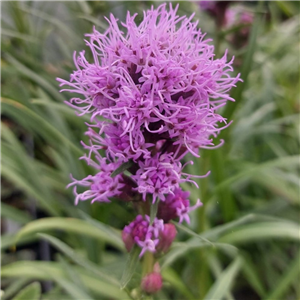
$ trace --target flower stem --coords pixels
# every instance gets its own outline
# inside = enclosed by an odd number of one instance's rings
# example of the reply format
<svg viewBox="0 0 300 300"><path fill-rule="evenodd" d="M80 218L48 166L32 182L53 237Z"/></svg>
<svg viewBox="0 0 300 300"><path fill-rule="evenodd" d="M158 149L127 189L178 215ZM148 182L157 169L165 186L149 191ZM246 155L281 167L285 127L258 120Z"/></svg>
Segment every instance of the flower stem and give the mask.
<svg viewBox="0 0 300 300"><path fill-rule="evenodd" d="M154 258L153 253L152 253L148 251L144 254L143 265L142 277L149 273L151 273L153 270L154 262Z"/></svg>

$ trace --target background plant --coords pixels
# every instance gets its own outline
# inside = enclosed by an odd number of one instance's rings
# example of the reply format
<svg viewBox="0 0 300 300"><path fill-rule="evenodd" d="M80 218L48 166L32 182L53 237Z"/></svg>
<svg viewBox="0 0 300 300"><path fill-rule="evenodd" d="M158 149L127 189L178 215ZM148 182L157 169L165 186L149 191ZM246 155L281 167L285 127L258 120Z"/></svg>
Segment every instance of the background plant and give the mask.
<svg viewBox="0 0 300 300"><path fill-rule="evenodd" d="M3 299L96 299L128 299L126 290L138 284L136 274L141 270L123 272L127 261L131 264L120 237L120 231L135 214L123 203L112 203L108 205L81 203L74 208L72 191L64 188L69 182L69 173L81 178L92 171L77 159L82 155L80 144L85 126L63 102L68 97L58 92L56 77L66 78L73 68L72 63L72 51L84 49L83 34L91 31L94 24L100 32L105 29L104 16L112 12L123 20L127 10L140 13L150 6L152 2L79 2L5 2L2 6L2 228L2 279ZM192 215L190 228L178 225L177 242L161 262L164 288L154 299L275 299L298 299L299 289L297 284L299 253L299 139L298 131L299 121L299 40L299 6L297 2L249 2L246 9L256 13L247 45L237 49L231 42L230 36L240 28L218 30L212 18L205 12L199 10L198 3L181 2L179 13L189 15L194 11L203 31L213 38L219 54L229 47L229 53L236 56L236 71L241 72L244 80L232 93L237 102L227 107L223 114L235 122L224 132L225 146L212 151L201 150L201 158L191 166L189 172L195 174L213 171L210 177L198 180L199 190L187 184L182 187L191 191L191 199L195 201L200 197L204 205Z"/></svg>

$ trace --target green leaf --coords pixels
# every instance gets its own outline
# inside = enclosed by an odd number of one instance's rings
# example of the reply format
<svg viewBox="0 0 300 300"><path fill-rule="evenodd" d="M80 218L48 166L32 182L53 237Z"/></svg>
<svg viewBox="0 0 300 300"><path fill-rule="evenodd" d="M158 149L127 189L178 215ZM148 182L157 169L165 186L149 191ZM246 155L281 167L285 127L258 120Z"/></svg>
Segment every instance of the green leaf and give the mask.
<svg viewBox="0 0 300 300"><path fill-rule="evenodd" d="M1 202L1 216L15 221L19 223L20 224L25 224L31 221L32 220L28 213L22 211L10 205Z"/></svg>
<svg viewBox="0 0 300 300"><path fill-rule="evenodd" d="M82 149L77 146L57 129L45 119L39 115L22 104L14 100L6 98L1 98L2 106L3 111L4 111L9 114L14 110L20 112L23 117L31 118L33 122L34 121L38 124L40 124L38 126L42 127L44 131L44 134L50 134L55 140L59 139L59 140L67 145L77 153L80 155L82 154Z"/></svg>
<svg viewBox="0 0 300 300"><path fill-rule="evenodd" d="M17 38L23 40L27 41L25 42L39 43L39 42L38 38L35 37L27 34L23 34L19 32L13 30L2 28L1 31L2 34L10 37Z"/></svg>
<svg viewBox="0 0 300 300"><path fill-rule="evenodd" d="M269 300L278 299L285 299L287 298L283 297L285 292L290 288L292 282L296 282L296 284L299 284L299 279L300 271L299 266L300 256L300 252L298 252L298 254L289 265L289 266L286 267L286 271L285 272L280 279L280 281L275 284L275 288L263 299Z"/></svg>
<svg viewBox="0 0 300 300"><path fill-rule="evenodd" d="M242 270L245 277L248 282L257 293L260 297L261 299L265 299L266 292L260 277L258 273L255 269L255 267L252 262L250 258L249 259L244 257L242 266Z"/></svg>
<svg viewBox="0 0 300 300"><path fill-rule="evenodd" d="M65 32L66 35L68 36L70 40L75 41L80 41L80 37L72 30L70 30L70 27L65 24L58 18L54 15L53 14L51 15L41 10L35 9L33 7L29 7L23 6L21 9L25 12L29 14L31 14L48 22L52 24L57 27L60 31Z"/></svg>
<svg viewBox="0 0 300 300"><path fill-rule="evenodd" d="M82 218L88 223L94 227L97 228L104 233L109 236L110 236L111 239L115 239L115 242L118 244L123 245L123 243L120 232L116 229L109 226L97 220L92 218L87 214L84 212L80 210L78 212L80 217ZM124 249L124 248L125 247L121 248Z"/></svg>
<svg viewBox="0 0 300 300"><path fill-rule="evenodd" d="M1 237L1 249L3 250L9 248L11 248L11 251L15 251L16 239L16 235L14 234L3 234ZM26 244L30 243L38 239L37 238L36 236L28 236L24 237L24 236L19 239L17 244L20 246Z"/></svg>
<svg viewBox="0 0 300 300"><path fill-rule="evenodd" d="M54 276L52 276L52 280L54 281L60 286L75 300L81 299L88 300L93 300L93 298L87 293L85 288L78 273L69 265L65 262L59 261L68 277L72 277L70 279L60 278L58 278Z"/></svg>
<svg viewBox="0 0 300 300"><path fill-rule="evenodd" d="M53 230L62 230L69 233L81 234L83 235L92 237L108 243L123 251L124 251L124 245L121 239L119 240L107 234L107 232L93 226L84 220L72 218L61 218L58 217L54 218L43 218L29 223L25 226L17 233L15 241L24 236L28 236L33 235L37 233L42 233L46 231ZM106 225L108 228L110 227Z"/></svg>
<svg viewBox="0 0 300 300"><path fill-rule="evenodd" d="M246 223L262 222L267 225L267 222L282 223L292 223L284 219L260 214L249 214L245 216L244 216L237 220L217 226L213 228L208 230L201 234L202 237L208 238L215 241L219 239L219 237L228 231L233 231L233 229L237 227L240 228L240 225L242 225Z"/></svg>
<svg viewBox="0 0 300 300"><path fill-rule="evenodd" d="M164 270L163 268L162 274L163 280L168 282L173 286L171 287L177 290L184 295L186 299L195 299L195 297L190 291L187 286L186 286L182 280L173 269L169 268L165 268Z"/></svg>
<svg viewBox="0 0 300 300"><path fill-rule="evenodd" d="M119 286L119 281L111 276L109 276L105 270L101 270L101 267L98 266L80 256L72 249L69 246L58 239L52 236L45 234L37 234L41 237L47 241L52 245L70 258L76 263L86 269L92 272L98 277L102 280L106 281L112 284L112 285Z"/></svg>
<svg viewBox="0 0 300 300"><path fill-rule="evenodd" d="M229 186L233 184L238 184L242 180L243 180L257 176L258 174L262 174L262 172L267 170L274 171L271 169L279 167L288 168L294 167L300 164L300 155L294 155L292 156L282 157L262 163L258 164L238 162L238 164L242 167L242 171L234 175L223 181L218 185L214 189L214 193L226 186Z"/></svg>
<svg viewBox="0 0 300 300"><path fill-rule="evenodd" d="M211 255L208 255L208 260L209 266L215 278L215 281L220 278L220 277L222 273L222 264L218 258L217 256L212 253ZM225 295L224 298L226 298L228 300L234 300L234 297L233 297L231 292L228 291Z"/></svg>
<svg viewBox="0 0 300 300"><path fill-rule="evenodd" d="M192 231L192 230L181 224L180 224L177 222L172 221L172 222L178 229L187 233L190 235L200 239L205 242L206 242L212 246L214 246L214 243L213 243L207 239L196 233Z"/></svg>
<svg viewBox="0 0 300 300"><path fill-rule="evenodd" d="M27 180L16 172L3 164L1 167L1 174L9 180L15 184L21 189L30 195L39 200L41 205L42 206L49 211L50 214L55 215L59 215L58 211L45 201L45 197L41 194L41 192L36 189L37 188L33 186L29 184L28 184Z"/></svg>
<svg viewBox="0 0 300 300"><path fill-rule="evenodd" d="M1 300L12 299L13 294L14 295L27 284L32 280L25 278L18 278L20 279L16 279L7 287L5 289L4 296L3 294L0 298Z"/></svg>
<svg viewBox="0 0 300 300"><path fill-rule="evenodd" d="M35 73L35 72L24 65L14 57L7 53L5 53L5 59L9 62L10 62L12 66L14 66L19 73L25 76L29 79L34 81L35 82L43 88L53 96L53 98L58 100L62 102L65 100L63 96L58 92L58 88L55 87L47 81L44 77L39 74Z"/></svg>
<svg viewBox="0 0 300 300"><path fill-rule="evenodd" d="M187 252L192 250L195 249L199 249L208 247L212 247L221 250L230 256L234 256L237 254L238 250L237 248L231 245L223 243L209 243L205 241L201 241L198 236L197 237L189 240L183 243L173 243L173 246L172 246L170 251L162 258L162 264L161 268L163 269L167 266L171 265L175 260L182 256L186 255Z"/></svg>
<svg viewBox="0 0 300 300"><path fill-rule="evenodd" d="M40 283L36 282L34 282L32 283L20 291L13 299L14 300L39 300L41 295L41 290Z"/></svg>
<svg viewBox="0 0 300 300"><path fill-rule="evenodd" d="M219 240L219 242L234 244L247 243L259 240L264 240L274 238L286 240L293 240L300 241L300 226L296 223L285 221L287 222L263 222L251 224L240 227L229 233L223 236Z"/></svg>
<svg viewBox="0 0 300 300"><path fill-rule="evenodd" d="M160 200L158 198L156 199L154 204L152 203L150 207L150 223L151 225L156 217L158 209L158 205Z"/></svg>
<svg viewBox="0 0 300 300"><path fill-rule="evenodd" d="M125 288L130 281L136 269L139 259L140 248L136 246L134 246L130 253L129 253L125 268L122 276L120 286L122 290Z"/></svg>
<svg viewBox="0 0 300 300"><path fill-rule="evenodd" d="M6 265L2 267L1 272L3 278L13 278L17 277L40 280L52 280L55 278L58 282L60 279L65 280L65 273L60 264L56 262L27 261L19 261L14 263ZM100 296L96 299L102 299L103 296L108 297L115 299L127 299L128 297L126 293L122 291L118 288L109 284L98 279L93 275L92 276L82 268L77 267L76 269L74 266L74 271L78 273L81 279L85 286L96 294ZM67 287L69 282L67 282L65 287ZM63 284L66 282L64 280Z"/></svg>
<svg viewBox="0 0 300 300"><path fill-rule="evenodd" d="M239 271L242 264L242 259L238 256L228 267L220 276L215 282L205 297L204 300L210 300L215 299L213 300L223 299L223 298L231 289L231 285L232 287L235 278Z"/></svg>

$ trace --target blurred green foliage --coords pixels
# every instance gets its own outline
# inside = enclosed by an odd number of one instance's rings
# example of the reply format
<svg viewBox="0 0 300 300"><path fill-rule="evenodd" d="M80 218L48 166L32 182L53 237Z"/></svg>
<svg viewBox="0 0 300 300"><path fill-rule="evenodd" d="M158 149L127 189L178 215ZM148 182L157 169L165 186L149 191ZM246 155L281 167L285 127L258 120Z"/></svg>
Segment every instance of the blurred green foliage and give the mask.
<svg viewBox="0 0 300 300"><path fill-rule="evenodd" d="M134 298L137 291L129 292L130 288L139 285L138 267L133 274L123 274L123 279L133 276L127 287L120 291L120 283L127 259L119 232L135 216L132 207L124 203L99 204L81 203L75 208L72 191L66 189L71 172L76 179L93 171L78 159L84 153L79 144L84 137L86 119L78 117L62 102L71 95L61 95L55 77L67 78L73 69L72 52L85 49L84 34L91 32L94 25L101 31L107 26L103 17L113 13L123 21L127 10L141 14L143 10L160 3L147 1L131 2L88 1L48 2L30 1L24 2L10 1L2 3L2 176L2 288L5 292L0 299L125 299ZM299 30L299 2L285 1L249 2L245 6L256 15L247 45L236 49L230 38L234 31L218 30L213 20L206 12L200 11L198 3L181 1L179 11L181 15L196 12L194 19L199 21L199 26L214 39L219 56L228 48L230 55L235 55L235 68L244 80L233 92L236 103L229 103L223 114L234 123L220 136L226 140L225 146L215 150L201 150L201 156L188 171L193 174L203 174L211 169L211 176L198 180L200 190L188 184L182 186L191 192L191 200L195 201L200 197L204 206L192 215L191 227L178 226L177 242L161 261L164 287L153 299L299 299L299 203ZM39 257L44 245L48 250L51 244L51 255ZM9 223L19 228L17 232L9 230ZM43 282L43 291L38 282Z"/></svg>

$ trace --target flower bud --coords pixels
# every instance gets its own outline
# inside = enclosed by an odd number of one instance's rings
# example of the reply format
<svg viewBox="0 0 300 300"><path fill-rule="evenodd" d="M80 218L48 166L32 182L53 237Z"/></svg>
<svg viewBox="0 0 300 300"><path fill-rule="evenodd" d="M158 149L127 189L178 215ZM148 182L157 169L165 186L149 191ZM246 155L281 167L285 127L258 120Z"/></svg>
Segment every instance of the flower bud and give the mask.
<svg viewBox="0 0 300 300"><path fill-rule="evenodd" d="M176 228L175 228L174 224L168 223L166 224L164 224L164 230L160 232L159 242L156 248L157 248L158 251L163 252L167 252L176 236L177 232Z"/></svg>
<svg viewBox="0 0 300 300"><path fill-rule="evenodd" d="M153 294L159 291L162 287L162 278L161 274L156 272L152 272L152 273L147 274L142 280L141 286L142 290L149 294Z"/></svg>
<svg viewBox="0 0 300 300"><path fill-rule="evenodd" d="M126 232L126 230L123 230L122 233L122 239L125 245L127 251L130 252L134 244L134 241L130 233Z"/></svg>

